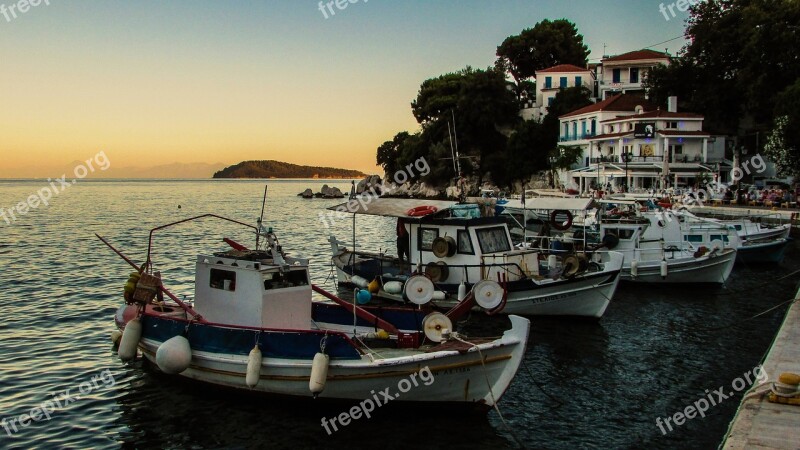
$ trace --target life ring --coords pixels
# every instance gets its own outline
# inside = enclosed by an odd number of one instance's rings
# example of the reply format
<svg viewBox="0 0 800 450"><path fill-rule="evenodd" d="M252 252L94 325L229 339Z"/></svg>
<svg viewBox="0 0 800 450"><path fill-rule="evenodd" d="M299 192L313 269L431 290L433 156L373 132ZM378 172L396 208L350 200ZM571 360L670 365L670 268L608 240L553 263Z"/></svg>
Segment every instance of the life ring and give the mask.
<svg viewBox="0 0 800 450"><path fill-rule="evenodd" d="M550 215L550 225L555 229L559 231L563 231L567 230L572 227L573 221L573 216L571 212L567 210L553 210ZM566 214L566 221L559 221L557 216Z"/></svg>
<svg viewBox="0 0 800 450"><path fill-rule="evenodd" d="M437 212L438 208L434 206L430 205L425 205L409 209L406 213L408 217L420 217L429 215Z"/></svg>

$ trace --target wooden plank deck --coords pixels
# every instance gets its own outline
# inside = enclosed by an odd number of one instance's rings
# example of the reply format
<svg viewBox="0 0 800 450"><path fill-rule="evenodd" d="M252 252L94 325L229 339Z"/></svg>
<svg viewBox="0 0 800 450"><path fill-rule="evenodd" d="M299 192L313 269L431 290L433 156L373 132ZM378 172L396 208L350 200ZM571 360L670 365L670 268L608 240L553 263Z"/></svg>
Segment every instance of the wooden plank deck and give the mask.
<svg viewBox="0 0 800 450"><path fill-rule="evenodd" d="M764 397L747 399L741 403L725 437L722 448L729 449L800 449L800 406L770 403ZM800 373L800 301L796 300L791 306L783 323L774 341L763 366L770 380L775 380L783 372ZM794 298L800 298L800 290Z"/></svg>

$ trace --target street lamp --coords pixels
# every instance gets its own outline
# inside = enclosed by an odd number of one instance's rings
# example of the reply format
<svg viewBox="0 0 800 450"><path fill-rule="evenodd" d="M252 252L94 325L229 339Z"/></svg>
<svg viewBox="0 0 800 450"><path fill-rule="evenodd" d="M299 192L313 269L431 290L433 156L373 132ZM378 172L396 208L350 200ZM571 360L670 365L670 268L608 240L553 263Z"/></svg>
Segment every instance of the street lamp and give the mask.
<svg viewBox="0 0 800 450"><path fill-rule="evenodd" d="M627 151L627 152L623 153L623 159L625 163L625 182L624 186L625 192L629 192L629 187L628 185L629 181L628 168L628 164L631 159L631 152Z"/></svg>

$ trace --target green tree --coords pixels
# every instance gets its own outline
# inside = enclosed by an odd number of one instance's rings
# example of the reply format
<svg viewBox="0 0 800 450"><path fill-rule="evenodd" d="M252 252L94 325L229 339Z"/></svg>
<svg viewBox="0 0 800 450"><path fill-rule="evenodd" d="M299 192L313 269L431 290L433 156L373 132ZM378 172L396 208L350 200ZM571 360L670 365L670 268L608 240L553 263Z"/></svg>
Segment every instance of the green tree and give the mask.
<svg viewBox="0 0 800 450"><path fill-rule="evenodd" d="M690 42L669 67L652 70L645 83L651 98L663 104L667 95L679 95L682 107L705 114L707 128L732 134L744 135L769 128L779 94L800 76L800 59L795 54L800 45L800 2L793 0L721 0L699 3L691 8L691 15L687 26L686 35Z"/></svg>
<svg viewBox="0 0 800 450"><path fill-rule="evenodd" d="M524 91L522 82L528 78L534 77L536 71L561 64L571 64L581 67L585 67L589 53L588 47L584 44L583 37L573 23L565 19L560 19L555 21L545 20L538 23L532 28L523 30L520 34L506 38L496 51L497 60L495 66L511 75L516 82L518 99Z"/></svg>
<svg viewBox="0 0 800 450"><path fill-rule="evenodd" d="M395 136L392 140L384 142L377 150L377 164L383 167L386 174L393 174L403 165L399 165L399 160L402 154L403 144L408 140L410 136L408 132L403 131L395 135Z"/></svg>

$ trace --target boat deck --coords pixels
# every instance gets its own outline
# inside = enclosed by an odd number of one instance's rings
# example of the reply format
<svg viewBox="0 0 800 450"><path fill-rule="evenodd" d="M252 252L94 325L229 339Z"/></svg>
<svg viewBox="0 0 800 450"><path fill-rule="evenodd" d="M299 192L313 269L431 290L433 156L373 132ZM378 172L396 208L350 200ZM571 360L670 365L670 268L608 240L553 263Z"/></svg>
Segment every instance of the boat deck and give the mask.
<svg viewBox="0 0 800 450"><path fill-rule="evenodd" d="M725 449L800 449L800 406L771 403L764 397L743 400L731 425L722 446ZM800 300L800 291L795 296L796 300L791 306L766 358L763 367L771 380L775 380L782 372L800 373Z"/></svg>

